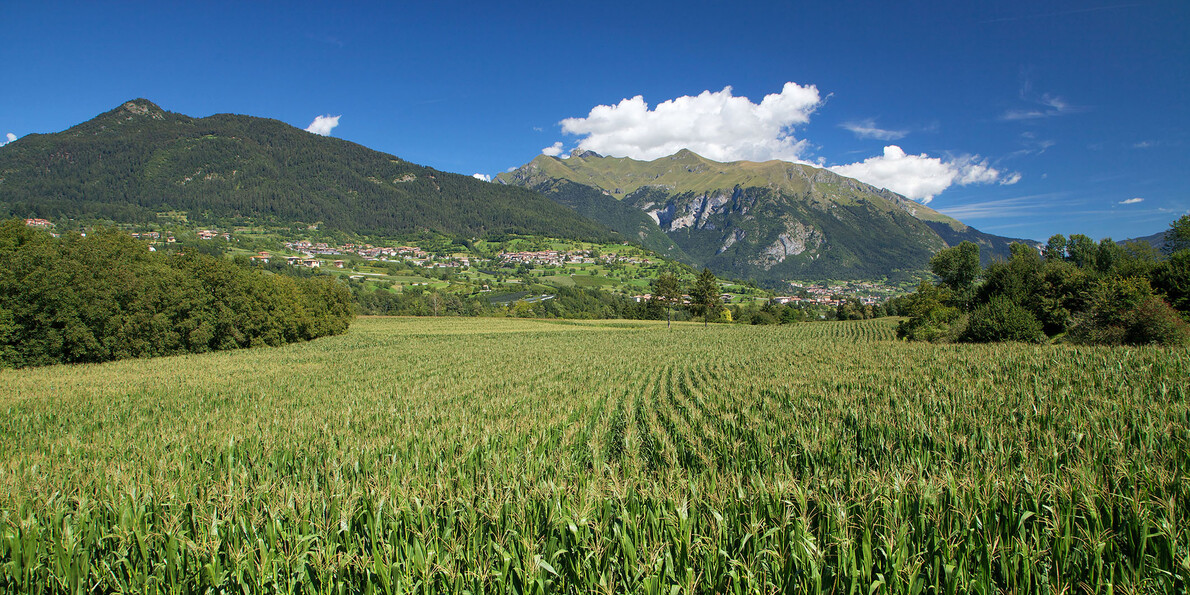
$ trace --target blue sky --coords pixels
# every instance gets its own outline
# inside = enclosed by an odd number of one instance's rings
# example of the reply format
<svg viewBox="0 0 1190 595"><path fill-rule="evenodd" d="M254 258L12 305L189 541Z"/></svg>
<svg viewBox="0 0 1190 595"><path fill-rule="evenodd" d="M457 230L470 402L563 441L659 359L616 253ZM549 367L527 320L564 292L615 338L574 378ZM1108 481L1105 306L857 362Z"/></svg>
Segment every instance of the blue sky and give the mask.
<svg viewBox="0 0 1190 595"><path fill-rule="evenodd" d="M717 158L780 158L817 164L899 191L990 233L1039 239L1062 232L1120 239L1163 231L1173 219L1190 211L1190 108L1190 1L1122 2L1092 0L1079 2L847 2L808 6L773 2L425 3L60 3L4 2L0 10L0 137L60 131L138 96L193 117L228 112L275 118L305 129L320 115L339 116L338 125L323 132L447 171L494 175L542 154L579 147L644 159L681 145Z"/></svg>

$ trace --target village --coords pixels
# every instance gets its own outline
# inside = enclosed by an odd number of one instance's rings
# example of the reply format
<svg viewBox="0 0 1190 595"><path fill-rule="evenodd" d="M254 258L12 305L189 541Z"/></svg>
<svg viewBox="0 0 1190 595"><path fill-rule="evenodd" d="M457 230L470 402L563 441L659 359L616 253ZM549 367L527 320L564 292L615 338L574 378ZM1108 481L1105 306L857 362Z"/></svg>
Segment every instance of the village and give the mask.
<svg viewBox="0 0 1190 595"><path fill-rule="evenodd" d="M603 285L606 289L625 294L636 302L650 301L653 296L647 292L653 269L665 261L648 258L646 252L624 246L558 246L551 249L525 250L516 242L485 247L486 252L432 249L410 244L389 246L360 242L332 242L298 239L279 241L280 250L250 250L245 256L257 263L281 262L289 266L313 269L352 269L354 278L371 277L375 282L391 276L383 274L384 266L414 267L432 278L431 271L450 272L452 282L435 283L433 278L414 279L415 275L406 275L410 281L394 287L439 286L444 289L460 282L478 287L478 292L489 292L497 282L498 271L505 270L502 282L511 290L518 283L527 286L530 277L556 283L568 280L556 272L569 272L570 282L591 283L602 279L611 282ZM784 295L753 291L737 284L724 282L723 303L744 303L767 302L777 305L837 307L852 299L866 306L879 304L904 290L877 282L863 281L820 282L792 281ZM180 237L193 237L201 243L223 240L231 252L245 254L238 241L259 235L238 227L234 230L200 229L193 232L156 230L127 232L134 238L148 242L150 250L178 243ZM47 219L29 218L25 225L53 231L55 224ZM609 269L625 266L634 273L615 282ZM261 246L261 242L248 239L248 246ZM464 271L472 271L465 276L455 276ZM684 296L683 303L689 303L689 296Z"/></svg>

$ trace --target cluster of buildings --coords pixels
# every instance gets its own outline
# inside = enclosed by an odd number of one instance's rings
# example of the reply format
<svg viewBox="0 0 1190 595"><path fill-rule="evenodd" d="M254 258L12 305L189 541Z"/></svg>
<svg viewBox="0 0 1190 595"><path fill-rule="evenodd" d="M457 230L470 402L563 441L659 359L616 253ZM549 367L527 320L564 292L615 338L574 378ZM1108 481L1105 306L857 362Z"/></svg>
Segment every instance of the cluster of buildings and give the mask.
<svg viewBox="0 0 1190 595"><path fill-rule="evenodd" d="M307 255L305 256L299 256L277 257L280 258L285 258L287 263L292 266L304 266L310 268L318 268L322 265L320 260L311 256ZM266 264L275 257L269 251L260 251L257 255L252 257L252 260ZM338 268L344 268L344 261L340 260L335 260L334 265Z"/></svg>
<svg viewBox="0 0 1190 595"><path fill-rule="evenodd" d="M805 304L837 306L845 301L844 296L851 294L852 298L857 299L864 305L875 305L883 302L887 296L872 294L889 291L887 287L868 282L855 282L845 286L837 285L825 287L814 286L804 287L796 283L791 285L807 295L803 296L780 296L773 298L773 302L779 304ZM835 299L837 295L841 299Z"/></svg>
<svg viewBox="0 0 1190 595"><path fill-rule="evenodd" d="M468 257L457 257L437 258L417 246L379 247L368 244L345 244L338 246L304 240L285 243L285 249L294 252L300 252L303 256L287 257L288 264L298 266L319 267L317 256L357 255L365 260L376 261L386 261L397 259L427 268L456 268L470 266L474 260ZM268 263L269 256L267 252L263 252L254 258ZM344 268L345 260L334 260L332 264L337 268Z"/></svg>
<svg viewBox="0 0 1190 595"><path fill-rule="evenodd" d="M565 264L588 264L618 262L641 264L650 264L650 260L632 257L625 258L615 253L606 254L596 257L592 251L583 250L565 251L548 250L546 251L516 252L503 252L497 255L497 260L502 264L529 264L547 266L561 266Z"/></svg>
<svg viewBox="0 0 1190 595"><path fill-rule="evenodd" d="M798 305L806 304L807 305L818 305L837 306L841 304L842 300L832 299L832 295L819 295L811 297L789 296L779 296L772 298L772 302L779 305L791 304Z"/></svg>
<svg viewBox="0 0 1190 595"><path fill-rule="evenodd" d="M332 246L326 243L319 243L302 240L293 242L285 242L285 248L291 251L299 252L309 255L331 255L356 254L364 258L373 260L388 257L404 256L424 259L429 257L426 253L418 247L404 246L395 248L391 247L376 247L369 244L354 244L350 243L339 246Z"/></svg>
<svg viewBox="0 0 1190 595"><path fill-rule="evenodd" d="M134 239L142 239L155 242L162 240L162 236L161 232L151 231L149 232L132 232L131 235ZM176 243L176 240L174 236L170 234L166 234L163 240L167 243Z"/></svg>

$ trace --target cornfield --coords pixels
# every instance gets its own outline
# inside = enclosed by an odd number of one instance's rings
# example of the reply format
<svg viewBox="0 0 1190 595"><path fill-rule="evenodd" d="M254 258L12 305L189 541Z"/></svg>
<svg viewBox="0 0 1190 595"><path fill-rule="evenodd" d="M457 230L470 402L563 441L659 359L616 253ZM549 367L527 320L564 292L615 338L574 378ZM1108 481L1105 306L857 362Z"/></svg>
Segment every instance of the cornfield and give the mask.
<svg viewBox="0 0 1190 595"><path fill-rule="evenodd" d="M896 343L892 324L882 320L766 327L631 323L512 320L361 318L343 335L286 347L0 372L0 591L26 593L861 593L1175 593L1190 589L1190 357L1185 350L1011 345L937 345Z"/></svg>

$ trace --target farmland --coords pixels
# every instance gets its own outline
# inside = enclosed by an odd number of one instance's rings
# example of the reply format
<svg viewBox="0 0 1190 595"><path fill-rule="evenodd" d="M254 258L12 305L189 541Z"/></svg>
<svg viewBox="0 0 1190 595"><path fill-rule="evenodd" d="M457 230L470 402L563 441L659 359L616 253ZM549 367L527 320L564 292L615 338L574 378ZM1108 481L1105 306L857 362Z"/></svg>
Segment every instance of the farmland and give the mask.
<svg viewBox="0 0 1190 595"><path fill-rule="evenodd" d="M906 344L894 341L894 322L878 320L753 327L613 321L361 318L346 334L283 347L0 373L0 590L26 592L497 592L744 593L1178 592L1190 582L1190 357L1185 350L1059 346Z"/></svg>

